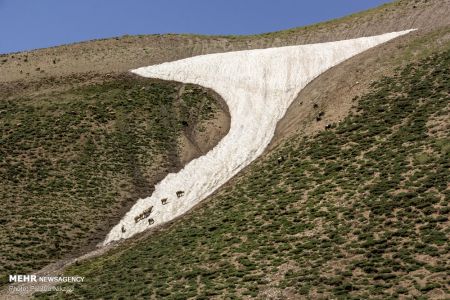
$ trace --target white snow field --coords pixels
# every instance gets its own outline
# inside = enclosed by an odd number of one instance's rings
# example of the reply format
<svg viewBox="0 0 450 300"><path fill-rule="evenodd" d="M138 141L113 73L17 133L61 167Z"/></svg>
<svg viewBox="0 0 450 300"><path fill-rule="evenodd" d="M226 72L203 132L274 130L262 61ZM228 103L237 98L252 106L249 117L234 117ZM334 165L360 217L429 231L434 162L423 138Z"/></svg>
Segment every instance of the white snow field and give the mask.
<svg viewBox="0 0 450 300"><path fill-rule="evenodd" d="M213 149L203 156L193 160L177 173L168 174L162 181L155 186L155 190L150 197L139 200L115 227L109 233L103 243L105 245L113 241L130 237L151 227L163 224L183 214L204 199L259 156L271 141L278 121L282 118L290 105L301 90L316 77L328 69L359 53L411 31L407 30L369 37L325 43L243 51L203 55L157 65L139 68L131 71L139 76L196 84L215 90L227 103L231 118L229 133ZM176 191L184 191L184 195L177 198ZM135 217L140 215L142 219L136 222ZM161 200L166 198L168 202L163 205Z"/></svg>

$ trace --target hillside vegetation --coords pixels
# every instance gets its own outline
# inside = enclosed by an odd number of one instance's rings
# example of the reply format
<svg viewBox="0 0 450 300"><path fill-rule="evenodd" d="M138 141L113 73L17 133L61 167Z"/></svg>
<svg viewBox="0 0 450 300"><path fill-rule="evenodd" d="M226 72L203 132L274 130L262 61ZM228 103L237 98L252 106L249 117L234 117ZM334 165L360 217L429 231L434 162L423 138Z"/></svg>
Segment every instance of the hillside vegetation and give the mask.
<svg viewBox="0 0 450 300"><path fill-rule="evenodd" d="M309 137L299 135L282 143L265 157L259 160L196 210L167 228L120 247L103 256L71 266L66 274L86 276L86 282L74 285L74 294L51 293L36 295L40 299L114 299L210 299L271 298L275 299L322 298L356 299L439 298L449 294L449 258L450 134L449 120L450 104L450 46L446 50L396 70L394 75L377 81L364 96L354 99L355 112L330 129Z"/></svg>
<svg viewBox="0 0 450 300"><path fill-rule="evenodd" d="M399 0L375 9L328 22L280 32L249 36L142 35L92 41L26 52L0 55L0 185L2 206L0 218L0 286L6 283L8 274L29 274L53 262L62 263L92 250L138 198L151 194L154 184L195 157L207 152L227 133L227 111L215 93L198 87L144 79L123 73L133 68L209 53L334 41L414 28L419 30L357 56L323 74L301 92L278 127L272 144L263 157L195 210L166 227L145 234L94 260L76 263L67 273L87 276L87 282L75 287L73 298L240 298L349 298L444 298L448 290L448 176L449 164L448 51L432 57L434 52L447 47L450 40L450 0ZM394 67L429 56L426 60L393 71ZM40 298L69 298L64 294L44 294ZM331 123L336 123L332 129L315 135ZM389 76L374 85L369 84L383 75ZM338 124L352 110L357 112Z"/></svg>
<svg viewBox="0 0 450 300"><path fill-rule="evenodd" d="M0 216L0 271L2 283L6 282L7 274L25 274L36 270L68 254L86 250L102 240L109 229L138 198L150 195L154 184L170 171L175 171L181 167L179 137L188 131L205 129L205 122L214 118L220 107L208 91L195 86L148 80L129 75L121 75L96 83L82 84L76 83L73 88L63 89L48 88L3 89L0 100L0 130L2 134L0 146L0 189L2 193L2 212Z"/></svg>

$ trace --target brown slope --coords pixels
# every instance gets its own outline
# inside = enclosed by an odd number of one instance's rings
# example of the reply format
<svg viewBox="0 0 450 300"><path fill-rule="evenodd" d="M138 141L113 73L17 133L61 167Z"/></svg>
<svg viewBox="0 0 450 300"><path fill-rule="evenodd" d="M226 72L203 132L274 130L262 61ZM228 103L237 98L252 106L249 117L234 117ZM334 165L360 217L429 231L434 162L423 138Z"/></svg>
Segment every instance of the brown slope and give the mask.
<svg viewBox="0 0 450 300"><path fill-rule="evenodd" d="M419 30L374 48L352 58L328 71L309 84L297 97L277 127L276 132L269 149L273 148L284 139L296 134L302 133L307 135L314 134L324 129L328 126L333 126L344 118L357 104L356 99L370 89L370 84L381 77L391 75L395 69L409 62L415 61L439 48L450 41L450 26L436 28L432 31Z"/></svg>
<svg viewBox="0 0 450 300"><path fill-rule="evenodd" d="M0 82L4 82L52 76L61 76L93 72L100 73L123 72L133 68L209 53L313 43L346 39L414 28L427 32L441 26L450 25L450 0L402 0L368 11L340 19L315 25L278 32L252 36L235 37L180 35L157 35L125 36L120 38L99 40L0 56Z"/></svg>

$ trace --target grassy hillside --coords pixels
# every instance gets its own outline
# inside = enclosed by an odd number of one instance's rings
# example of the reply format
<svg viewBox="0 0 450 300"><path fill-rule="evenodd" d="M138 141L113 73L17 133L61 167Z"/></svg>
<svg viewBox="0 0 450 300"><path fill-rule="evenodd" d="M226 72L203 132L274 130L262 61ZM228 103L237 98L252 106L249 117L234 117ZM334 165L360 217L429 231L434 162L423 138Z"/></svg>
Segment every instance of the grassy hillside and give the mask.
<svg viewBox="0 0 450 300"><path fill-rule="evenodd" d="M155 299L268 298L325 298L356 299L423 298L449 295L449 235L450 129L449 125L450 95L450 46L446 50L396 71L394 75L375 82L365 96L354 100L356 111L331 129L310 137L298 137L284 142L271 153L254 164L198 209L165 229L134 242L123 245L104 256L72 266L66 273L86 276L86 283L74 285L74 293L69 295L52 293L38 295L38 299L151 298Z"/></svg>
<svg viewBox="0 0 450 300"><path fill-rule="evenodd" d="M323 130L326 124L340 120L350 111L352 97L368 90L369 82L383 74L392 74L393 67L430 54L449 42L450 6L450 0L401 0L384 6L337 20L275 33L244 37L177 35L124 36L20 53L0 55L0 198L2 202L0 220L0 286L10 273L29 273L63 257L75 257L93 248L137 199L150 194L154 185L168 172L206 151L226 133L217 117L226 114L211 91L165 82L140 79L122 73L132 68L208 53L332 41L414 28L418 31L362 54L329 71L309 85L294 102L277 131L273 146L283 143L275 152L260 160L199 209L147 239L124 244L112 254L75 267L68 272L87 275L88 282L76 288L73 298L91 298L106 294L106 298L151 295L157 298L180 297L197 294L210 299L214 293L239 297L257 295L262 298L317 297L331 295L386 298L390 295L435 295L449 290L442 276L448 254L447 188L443 190L444 182L448 182L448 107L437 101L442 86L448 91L448 78L444 71L434 74L432 61L409 66L404 79L397 75L369 89L369 94L352 102L359 103L359 111L337 127L313 137L301 137ZM437 77L436 87L418 79L422 76ZM409 124L416 128L409 141L402 143L409 135ZM408 94L414 101L396 106ZM448 54L443 53L441 70L445 70ZM320 110L326 114L320 122L314 121ZM274 161L282 155L286 159L280 166ZM403 83L409 94L397 91ZM200 134L204 145L195 145ZM425 119L427 132L420 135ZM41 297L66 297L56 294ZM426 99L420 98L427 93L433 93Z"/></svg>
<svg viewBox="0 0 450 300"><path fill-rule="evenodd" d="M0 267L1 281L5 281L8 274L26 274L70 253L75 253L102 240L109 229L138 198L150 195L154 184L170 171L175 171L182 166L179 161L180 148L179 137L186 131L195 129L202 130L206 121L214 118L219 107L215 99L206 90L194 86L143 79L130 75L122 75L106 79L98 83L80 84L76 81L73 88L57 89L61 85L49 83L47 87L28 87L2 90L0 100L0 130L2 134L0 145L0 183L2 212L0 216Z"/></svg>

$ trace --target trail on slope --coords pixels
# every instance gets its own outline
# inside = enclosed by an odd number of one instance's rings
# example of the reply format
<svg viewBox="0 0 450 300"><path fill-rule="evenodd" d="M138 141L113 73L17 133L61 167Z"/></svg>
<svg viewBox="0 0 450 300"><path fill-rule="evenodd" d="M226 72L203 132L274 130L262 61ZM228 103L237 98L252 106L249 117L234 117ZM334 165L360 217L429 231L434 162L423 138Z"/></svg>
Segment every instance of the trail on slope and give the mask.
<svg viewBox="0 0 450 300"><path fill-rule="evenodd" d="M130 237L149 228L163 224L183 214L212 193L260 155L271 141L277 124L299 92L312 80L330 68L359 53L411 31L407 30L369 37L333 42L317 44L232 52L199 56L172 62L137 69L132 72L141 76L196 84L215 90L227 103L231 117L230 132L207 154L192 161L177 173L168 174L162 181L155 186L155 190L150 197L139 200L107 236L103 244L106 245L114 241ZM177 196L177 192L184 192L181 196Z"/></svg>

